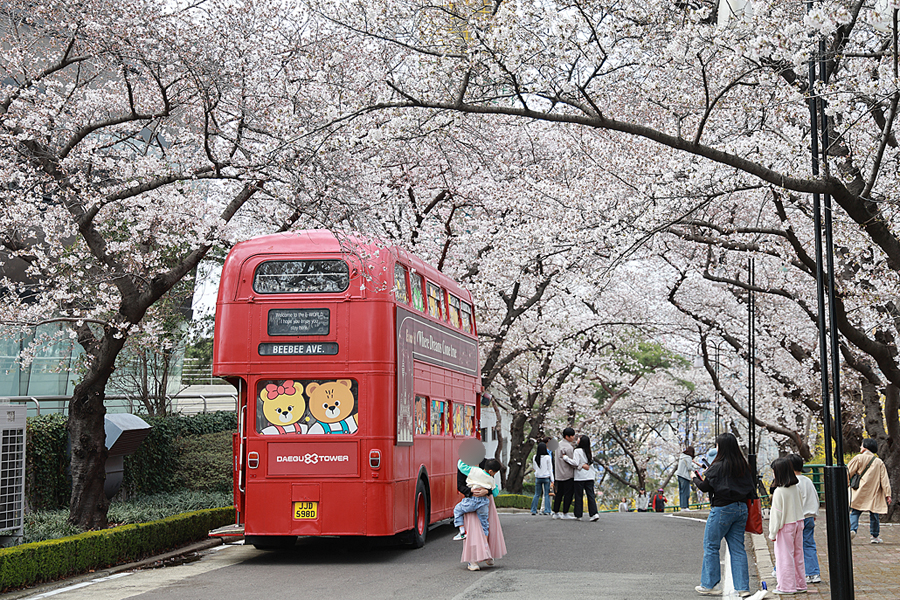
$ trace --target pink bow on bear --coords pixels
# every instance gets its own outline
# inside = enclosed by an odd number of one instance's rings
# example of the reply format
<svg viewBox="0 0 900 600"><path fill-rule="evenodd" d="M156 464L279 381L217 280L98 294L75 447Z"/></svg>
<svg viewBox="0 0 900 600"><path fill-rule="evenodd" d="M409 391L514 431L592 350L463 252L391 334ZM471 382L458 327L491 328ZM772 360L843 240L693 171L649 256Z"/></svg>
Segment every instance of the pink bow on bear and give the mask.
<svg viewBox="0 0 900 600"><path fill-rule="evenodd" d="M285 394L294 394L295 392L294 382L291 380L287 380L281 385L277 386L274 384L267 384L266 388L268 399L274 399L280 395Z"/></svg>

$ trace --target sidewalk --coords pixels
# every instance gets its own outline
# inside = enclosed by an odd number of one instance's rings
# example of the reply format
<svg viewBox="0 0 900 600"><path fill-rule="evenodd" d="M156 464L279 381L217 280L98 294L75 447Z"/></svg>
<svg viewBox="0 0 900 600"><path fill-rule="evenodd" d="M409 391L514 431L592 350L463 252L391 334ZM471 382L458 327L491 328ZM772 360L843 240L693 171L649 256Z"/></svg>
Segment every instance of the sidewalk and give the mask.
<svg viewBox="0 0 900 600"><path fill-rule="evenodd" d="M885 541L878 546L870 543L868 513L864 513L860 518L859 529L856 537L851 543L855 597L859 600L895 600L898 596L897 588L900 580L900 524L881 523L880 537ZM825 514L824 508L816 522L815 536L822 580L821 584L809 584L807 597L811 599L831 599L831 590L828 583L829 577ZM769 591L775 589L775 580L772 576L772 568L764 564L764 560L758 560L760 580L767 582ZM773 541L766 539L771 562L774 565ZM764 533L768 536L768 521L764 519Z"/></svg>

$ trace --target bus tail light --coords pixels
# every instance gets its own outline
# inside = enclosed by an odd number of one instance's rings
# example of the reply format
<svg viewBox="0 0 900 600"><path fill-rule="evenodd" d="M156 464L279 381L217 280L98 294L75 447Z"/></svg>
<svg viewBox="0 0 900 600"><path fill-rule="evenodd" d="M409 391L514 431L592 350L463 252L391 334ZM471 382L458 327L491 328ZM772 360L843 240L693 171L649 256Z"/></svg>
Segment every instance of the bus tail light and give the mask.
<svg viewBox="0 0 900 600"><path fill-rule="evenodd" d="M369 461L371 469L379 469L381 462L381 454L380 450L374 449L370 450L369 457Z"/></svg>
<svg viewBox="0 0 900 600"><path fill-rule="evenodd" d="M252 451L247 454L248 463L248 467L252 469L258 468L259 464L259 456L258 452Z"/></svg>

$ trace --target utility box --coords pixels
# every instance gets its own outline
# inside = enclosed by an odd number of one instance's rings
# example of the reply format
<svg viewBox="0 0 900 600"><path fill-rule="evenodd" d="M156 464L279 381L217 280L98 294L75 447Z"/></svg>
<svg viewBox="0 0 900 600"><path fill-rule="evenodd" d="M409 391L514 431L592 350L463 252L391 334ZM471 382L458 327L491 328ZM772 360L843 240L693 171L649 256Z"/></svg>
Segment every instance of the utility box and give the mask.
<svg viewBox="0 0 900 600"><path fill-rule="evenodd" d="M0 546L5 547L20 543L24 534L25 474L26 407L21 405L0 405Z"/></svg>
<svg viewBox="0 0 900 600"><path fill-rule="evenodd" d="M124 474L124 457L133 454L150 432L151 426L136 415L125 413L118 413L105 415L105 431L106 437L105 444L108 450L108 457L106 463L106 477L104 491L109 500L117 493L121 486Z"/></svg>

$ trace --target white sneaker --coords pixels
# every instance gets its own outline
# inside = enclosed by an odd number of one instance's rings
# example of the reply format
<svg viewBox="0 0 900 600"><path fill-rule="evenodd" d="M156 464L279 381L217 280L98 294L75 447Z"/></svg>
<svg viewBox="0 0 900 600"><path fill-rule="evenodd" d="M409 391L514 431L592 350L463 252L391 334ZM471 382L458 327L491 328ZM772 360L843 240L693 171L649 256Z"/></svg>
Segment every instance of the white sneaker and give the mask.
<svg viewBox="0 0 900 600"><path fill-rule="evenodd" d="M463 532L459 532L453 539L453 541L458 541L465 540L467 535Z"/></svg>
<svg viewBox="0 0 900 600"><path fill-rule="evenodd" d="M881 538L877 537L873 537L870 541L871 544L879 544L883 543L883 540Z"/></svg>
<svg viewBox="0 0 900 600"><path fill-rule="evenodd" d="M699 585L694 588L696 592L701 595L721 595L720 590L713 588L714 589L707 588Z"/></svg>
<svg viewBox="0 0 900 600"><path fill-rule="evenodd" d="M488 558L485 562L485 565L489 567L491 567L495 564L493 559L492 558Z"/></svg>
<svg viewBox="0 0 900 600"><path fill-rule="evenodd" d="M566 520L574 520L577 518L576 517L567 513L564 513L560 518Z"/></svg>
<svg viewBox="0 0 900 600"><path fill-rule="evenodd" d="M574 517L574 520L581 521L582 521L582 517Z"/></svg>
<svg viewBox="0 0 900 600"><path fill-rule="evenodd" d="M600 517L600 515L598 514L596 514L590 517L590 521L598 521Z"/></svg>
<svg viewBox="0 0 900 600"><path fill-rule="evenodd" d="M469 562L467 566L467 569L471 571L480 571L480 566L476 563Z"/></svg>
<svg viewBox="0 0 900 600"><path fill-rule="evenodd" d="M850 533L850 539L853 540L856 536L857 532L855 530L851 530Z"/></svg>
<svg viewBox="0 0 900 600"><path fill-rule="evenodd" d="M811 575L806 577L806 582L809 583L821 583L821 578L819 574L815 574L817 575Z"/></svg>
<svg viewBox="0 0 900 600"><path fill-rule="evenodd" d="M560 519L561 517L562 516L558 513L555 512L551 513L551 518L554 519Z"/></svg>

